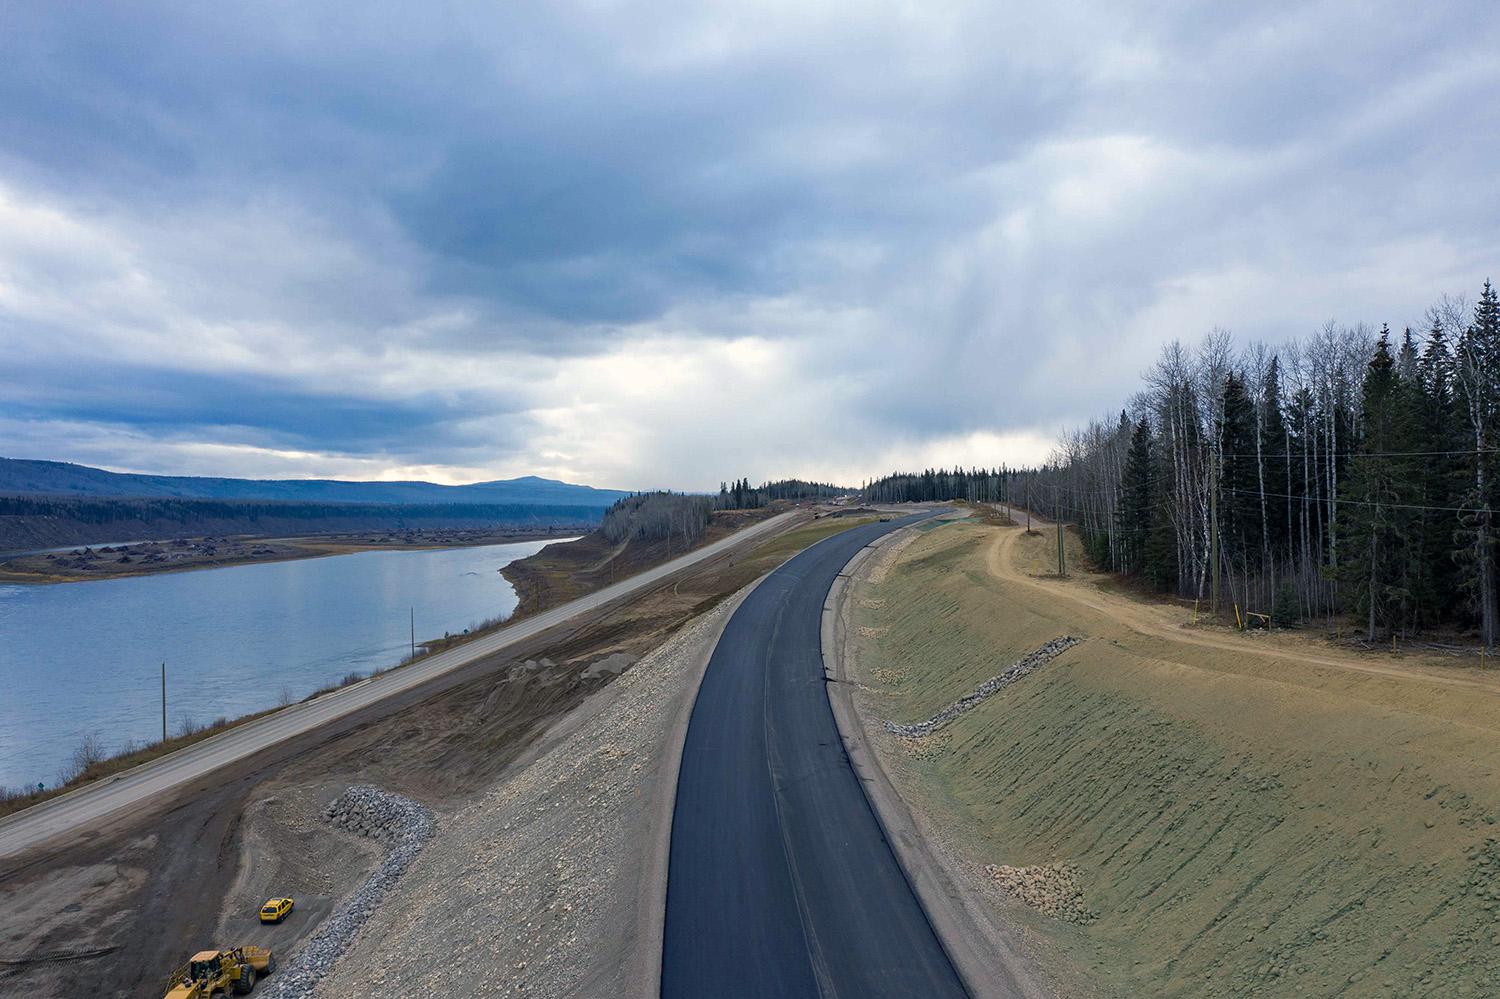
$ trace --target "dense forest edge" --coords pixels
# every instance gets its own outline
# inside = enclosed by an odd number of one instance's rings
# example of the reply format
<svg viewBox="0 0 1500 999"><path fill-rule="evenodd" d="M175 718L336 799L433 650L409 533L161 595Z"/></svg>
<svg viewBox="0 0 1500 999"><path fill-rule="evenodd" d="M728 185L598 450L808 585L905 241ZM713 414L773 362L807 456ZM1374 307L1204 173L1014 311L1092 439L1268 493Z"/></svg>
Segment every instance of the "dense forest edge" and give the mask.
<svg viewBox="0 0 1500 999"><path fill-rule="evenodd" d="M866 502L966 500L1017 504L1077 525L1097 565L1134 578L1162 593L1219 603L1224 612L1287 625L1352 616L1368 641L1445 632L1473 633L1491 651L1500 632L1495 512L1500 496L1500 297L1487 280L1476 303L1446 296L1429 310L1424 330L1327 324L1311 336L1273 346L1258 341L1239 348L1226 330L1213 331L1195 348L1171 341L1118 415L1069 432L1042 467L901 472L864 484Z"/></svg>
<svg viewBox="0 0 1500 999"><path fill-rule="evenodd" d="M0 494L127 498L294 501L308 503L378 503L417 504L460 503L583 505L602 508L627 494L624 490L602 489L532 476L456 485L419 481L311 479L253 479L200 476L180 476L117 472L66 462L0 457Z"/></svg>
<svg viewBox="0 0 1500 999"><path fill-rule="evenodd" d="M338 504L268 501L205 500L154 498L108 498L24 495L0 495L0 551L16 551L75 545L170 539L184 536L245 535L268 537L372 531L542 526L590 529L600 522L604 509L589 505L446 503L420 504Z"/></svg>

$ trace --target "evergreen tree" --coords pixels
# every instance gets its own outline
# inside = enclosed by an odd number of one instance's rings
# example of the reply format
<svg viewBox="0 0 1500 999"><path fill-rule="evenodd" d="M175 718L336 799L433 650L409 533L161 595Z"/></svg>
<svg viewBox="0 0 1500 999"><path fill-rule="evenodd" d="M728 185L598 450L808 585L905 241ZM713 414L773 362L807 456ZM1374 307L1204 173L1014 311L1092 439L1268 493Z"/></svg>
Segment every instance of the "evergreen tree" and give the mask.
<svg viewBox="0 0 1500 999"><path fill-rule="evenodd" d="M1243 381L1237 374L1231 373L1225 383L1219 432L1222 459L1219 472L1220 483L1219 524L1222 572L1238 571L1251 561L1259 562L1261 531L1259 496L1259 471L1257 463L1254 408Z"/></svg>
<svg viewBox="0 0 1500 999"><path fill-rule="evenodd" d="M1390 348L1389 330L1383 330L1363 384L1360 445L1345 484L1348 502L1341 514L1341 529L1348 542L1342 546L1344 575L1353 587L1354 609L1365 622L1368 641L1376 641L1378 624L1394 625L1406 595L1401 591L1400 536L1397 505L1400 501L1394 453L1401 450L1399 382Z"/></svg>
<svg viewBox="0 0 1500 999"><path fill-rule="evenodd" d="M1121 478L1120 497L1117 515L1118 559L1120 570L1131 575L1140 574L1145 568L1147 544L1156 503L1156 470L1149 422L1144 418L1135 425Z"/></svg>
<svg viewBox="0 0 1500 999"><path fill-rule="evenodd" d="M1468 447L1472 447L1468 461L1469 484L1462 497L1455 558L1459 561L1466 588L1479 619L1482 643L1492 648L1500 634L1500 610L1497 606L1496 532L1497 482L1494 452L1500 433L1500 340L1500 300L1490 282L1486 281L1471 324L1463 333L1455 349L1457 380L1463 395Z"/></svg>
<svg viewBox="0 0 1500 999"><path fill-rule="evenodd" d="M1421 406L1416 435L1416 450L1423 452L1414 494L1416 503L1426 509L1417 512L1419 573L1417 627L1436 621L1461 602L1457 566L1451 555L1455 520L1449 510L1458 505L1467 479L1461 454L1465 438L1455 397L1455 374L1453 357L1443 325L1435 320L1427 335L1418 370Z"/></svg>
<svg viewBox="0 0 1500 999"><path fill-rule="evenodd" d="M1279 359L1273 355L1268 368L1261 395L1260 442L1261 465L1258 484L1261 491L1261 510L1265 555L1268 562L1274 560L1276 554L1284 550L1289 540L1289 518L1285 515L1291 500L1275 494L1291 493L1287 488L1288 446L1287 425L1283 416Z"/></svg>

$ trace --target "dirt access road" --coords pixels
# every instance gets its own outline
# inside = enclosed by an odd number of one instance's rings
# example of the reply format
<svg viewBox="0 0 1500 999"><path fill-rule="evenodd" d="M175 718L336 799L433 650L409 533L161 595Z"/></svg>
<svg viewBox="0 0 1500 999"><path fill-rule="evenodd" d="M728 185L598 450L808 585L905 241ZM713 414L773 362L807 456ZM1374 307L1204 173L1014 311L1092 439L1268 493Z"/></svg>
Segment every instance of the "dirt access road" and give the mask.
<svg viewBox="0 0 1500 999"><path fill-rule="evenodd" d="M0 857L8 856L147 801L154 796L302 734L317 730L334 720L416 688L492 654L515 645L578 616L645 589L667 577L784 528L795 513L787 513L765 521L633 577L415 663L292 706L162 758L0 820Z"/></svg>
<svg viewBox="0 0 1500 999"><path fill-rule="evenodd" d="M987 567L992 575L1007 582L1027 586L1108 616L1138 634L1188 645L1237 653L1252 653L1284 661L1445 686L1471 689L1500 696L1500 677L1454 668L1451 673L1436 671L1430 663L1413 667L1358 654L1309 650L1306 637L1216 634L1214 627L1199 631L1185 629L1180 609L1167 605L1151 604L1093 586L1080 586L1078 581L1025 573L1018 565L1014 552L1025 533L1011 529L996 537L987 554ZM1031 514L1032 529L1055 529L1055 525Z"/></svg>

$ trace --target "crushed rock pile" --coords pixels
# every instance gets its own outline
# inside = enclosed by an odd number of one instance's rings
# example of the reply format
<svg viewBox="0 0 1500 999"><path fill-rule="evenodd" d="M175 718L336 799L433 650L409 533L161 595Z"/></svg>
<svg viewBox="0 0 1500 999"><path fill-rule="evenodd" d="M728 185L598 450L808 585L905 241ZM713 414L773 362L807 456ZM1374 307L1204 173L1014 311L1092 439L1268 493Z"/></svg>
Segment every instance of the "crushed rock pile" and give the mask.
<svg viewBox="0 0 1500 999"><path fill-rule="evenodd" d="M975 690L944 708L927 720L912 724L899 724L887 721L884 726L893 734L906 738L922 738L932 734L961 714L971 709L1006 686L1020 679L1078 643L1080 639L1070 636L1063 636L1049 642L1023 658L1001 673L979 685Z"/></svg>
<svg viewBox="0 0 1500 999"><path fill-rule="evenodd" d="M369 785L354 785L328 806L325 814L330 824L390 845L390 852L365 882L339 906L318 931L271 981L267 995L284 999L307 999L315 994L319 981L332 969L389 890L412 863L435 832L435 818L430 810L413 800Z"/></svg>
<svg viewBox="0 0 1500 999"><path fill-rule="evenodd" d="M985 867L985 873L996 880L1005 892L1043 914L1079 925L1087 925L1098 920L1098 913L1087 907L1078 871L1071 864L1058 864L1022 867L992 865Z"/></svg>

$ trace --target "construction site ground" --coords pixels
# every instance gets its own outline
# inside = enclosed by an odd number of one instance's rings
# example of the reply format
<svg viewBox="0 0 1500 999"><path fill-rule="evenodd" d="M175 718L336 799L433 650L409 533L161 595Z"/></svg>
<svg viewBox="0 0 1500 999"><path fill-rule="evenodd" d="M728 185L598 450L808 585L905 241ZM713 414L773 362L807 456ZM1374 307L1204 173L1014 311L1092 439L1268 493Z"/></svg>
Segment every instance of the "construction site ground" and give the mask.
<svg viewBox="0 0 1500 999"><path fill-rule="evenodd" d="M930 718L1037 649L1066 635L1082 640L922 738L907 738L866 724L884 766L955 875L1025 935L1027 952L1046 967L1059 994L1199 996L1480 996L1500 993L1500 675L1446 657L1350 651L1306 633L1247 633L1190 623L1191 609L1136 598L1087 570L1077 540L1068 536L1070 576L1056 578L1056 534L972 523L948 524L890 546L853 590L857 703L869 722L915 723Z"/></svg>
<svg viewBox="0 0 1500 999"><path fill-rule="evenodd" d="M522 973L546 964L537 947L575 963L578 954L542 933L527 899L485 913L458 881L429 880L446 858L488 859L504 875L525 838L470 842L499 806L515 813L499 823L520 830L533 814L537 765L571 775L546 802L574 819L594 816L603 780L640 795L664 709L655 693L631 693L653 683L678 684L717 618L707 616L727 598L809 543L862 521L831 519L803 524L750 548L722 556L621 605L585 615L536 639L212 774L101 826L0 861L0 993L157 998L168 974L191 952L215 944L270 943L288 953L373 869L383 851L372 842L328 828L321 810L350 783L373 784L424 803L438 812L438 836L403 882L414 893L402 904L423 905L421 890L444 883L483 926L475 934L507 943L460 994L489 995L534 980L538 989L552 977ZM255 907L273 893L297 896L297 909L284 925L264 928L255 918ZM358 973L345 961L327 994L339 995L387 967L364 956ZM633 929L611 913L587 944L617 955L622 932ZM635 867L634 840L607 837L616 871ZM449 950L433 947L406 973L440 975ZM381 939L386 914L410 927L412 917L388 906L367 928L368 939ZM592 718L607 727L582 742L566 743L566 733ZM633 664L679 635L638 674ZM637 728L643 696L655 706Z"/></svg>

